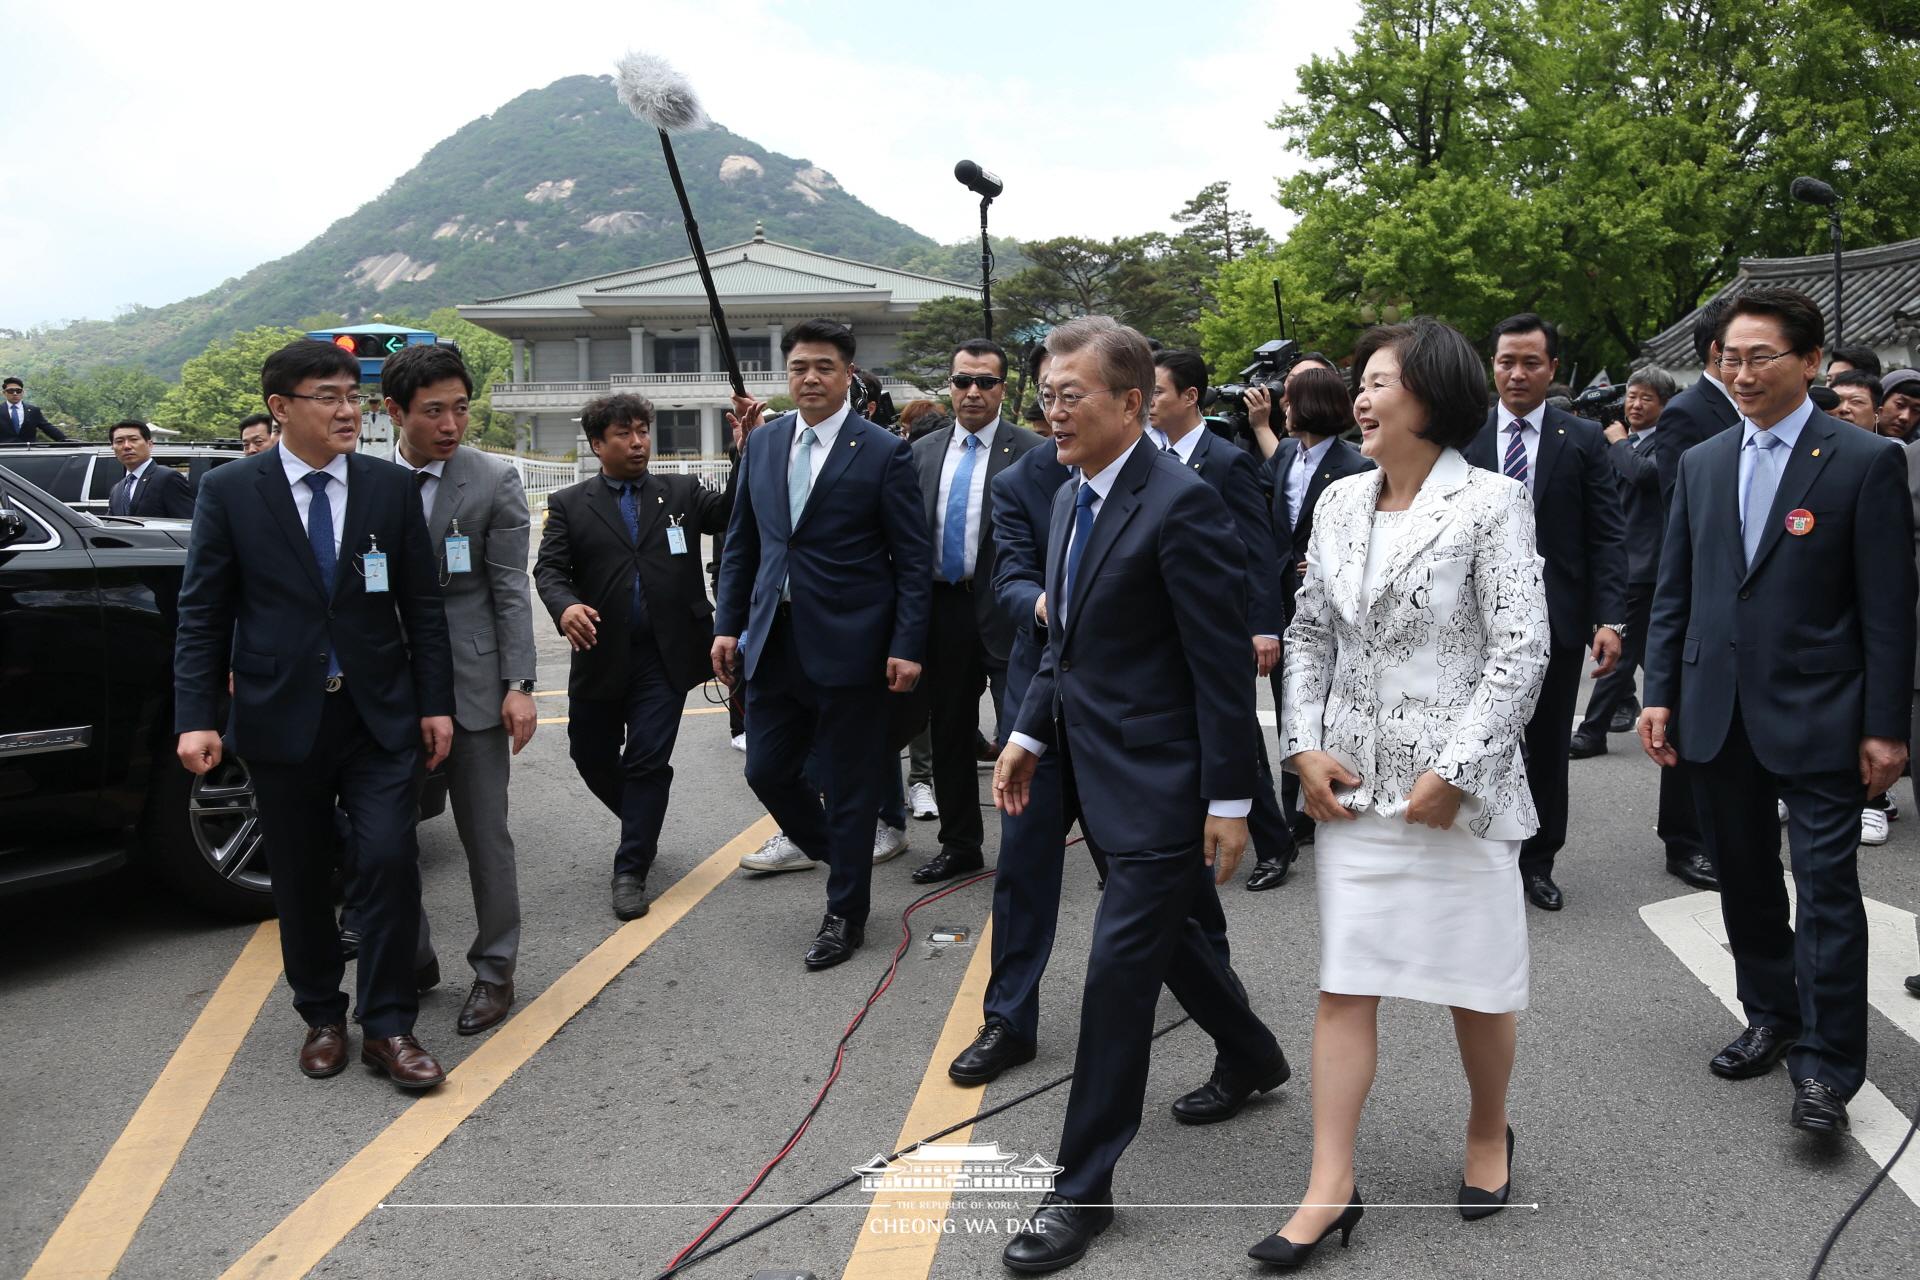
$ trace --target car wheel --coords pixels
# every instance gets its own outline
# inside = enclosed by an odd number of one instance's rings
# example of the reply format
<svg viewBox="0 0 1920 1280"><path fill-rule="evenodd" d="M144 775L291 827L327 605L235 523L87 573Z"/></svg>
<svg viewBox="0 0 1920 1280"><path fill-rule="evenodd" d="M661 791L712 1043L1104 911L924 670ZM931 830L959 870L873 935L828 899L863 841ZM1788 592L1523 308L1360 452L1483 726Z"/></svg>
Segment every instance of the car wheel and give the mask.
<svg viewBox="0 0 1920 1280"><path fill-rule="evenodd" d="M152 797L146 827L147 844L160 873L187 899L216 914L237 919L265 919L275 912L252 778L244 762L230 753L210 772L196 777L175 763L165 768Z"/></svg>

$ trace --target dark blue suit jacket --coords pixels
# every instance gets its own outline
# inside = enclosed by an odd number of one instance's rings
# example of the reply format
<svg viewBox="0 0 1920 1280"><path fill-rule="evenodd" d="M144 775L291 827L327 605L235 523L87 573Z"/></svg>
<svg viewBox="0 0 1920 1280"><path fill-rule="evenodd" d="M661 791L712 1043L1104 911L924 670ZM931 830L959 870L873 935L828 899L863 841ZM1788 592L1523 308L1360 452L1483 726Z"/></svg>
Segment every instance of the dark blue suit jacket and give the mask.
<svg viewBox="0 0 1920 1280"><path fill-rule="evenodd" d="M1046 639L1046 628L1039 625L1034 614L1037 600L1045 591L1045 575L1054 496L1071 474L1057 459L1055 446L1049 439L1028 450L991 481L993 537L996 548L992 586L995 607L1013 635L1003 693L1005 707L1016 715L1040 662Z"/></svg>
<svg viewBox="0 0 1920 1280"><path fill-rule="evenodd" d="M154 461L136 484L129 509L121 514L139 517L157 517L190 520L194 511L194 496L186 476L172 468ZM124 472L110 492L117 494L125 481Z"/></svg>
<svg viewBox="0 0 1920 1280"><path fill-rule="evenodd" d="M1660 429L1656 426L1650 439L1632 434L1626 439L1608 444L1608 450L1620 487L1626 533L1627 583L1634 586L1651 585L1657 578L1665 524L1665 507L1661 490L1660 461Z"/></svg>
<svg viewBox="0 0 1920 1280"><path fill-rule="evenodd" d="M752 679L787 583L802 668L815 685L837 687L884 683L887 657L923 662L931 593L931 546L909 443L858 415L847 414L797 521L791 528L786 473L799 415L786 414L754 430L740 456L735 499L719 576L715 635L742 637L744 674Z"/></svg>
<svg viewBox="0 0 1920 1280"><path fill-rule="evenodd" d="M1301 448L1298 438L1284 438L1266 464L1265 486L1269 488L1270 516L1276 551L1280 561L1283 623L1290 623L1294 613L1294 603L1300 584L1297 565L1306 560L1315 511L1320 495L1332 481L1373 468L1375 464L1338 436L1330 442L1303 495L1301 512L1290 530L1285 483Z"/></svg>
<svg viewBox="0 0 1920 1280"><path fill-rule="evenodd" d="M1645 706L1671 709L1670 737L1685 760L1702 763L1719 755L1737 705L1758 761L1768 770L1785 775L1856 770L1862 737L1908 738L1915 652L1916 569L1911 557L1898 553L1912 542L1913 517L1905 456L1898 444L1814 410L1785 465L1754 565L1747 570L1739 514L1739 458L1745 430L1726 430L1690 450L1681 461L1654 602L1646 658ZM1798 508L1812 513L1815 526L1801 537L1786 532L1786 516Z"/></svg>
<svg viewBox="0 0 1920 1280"><path fill-rule="evenodd" d="M212 469L201 482L181 590L175 664L177 733L216 729L230 669L234 683L231 723L234 750L244 757L278 764L306 761L320 726L330 640L355 706L373 737L389 752L419 744L419 718L453 714L452 659L438 582L438 564L409 471L358 453L348 457L348 495L333 591L327 594L276 448ZM361 564L372 538L388 557L388 593L367 593Z"/></svg>
<svg viewBox="0 0 1920 1280"><path fill-rule="evenodd" d="M1603 431L1594 423L1550 406L1543 417L1532 479L1538 549L1543 558L1547 605L1554 648L1585 648L1600 625L1625 625L1625 586L1627 579L1624 514ZM1507 419L1506 410L1497 404L1465 454L1469 463L1498 473L1502 468L1504 446L1501 429Z"/></svg>
<svg viewBox="0 0 1920 1280"><path fill-rule="evenodd" d="M1126 459L1093 525L1063 617L1061 583L1077 487L1061 485L1051 513L1046 574L1050 624L1047 647L1016 721L1017 730L1068 754L1084 828L1095 845L1109 853L1194 847L1202 839L1208 801L1251 798L1256 780L1253 754L1248 747L1258 734L1245 596L1244 550L1222 498L1198 477L1144 439Z"/></svg>
<svg viewBox="0 0 1920 1280"><path fill-rule="evenodd" d="M1239 532L1247 561L1247 602L1251 635L1281 636L1285 628L1278 557L1270 552L1275 539L1258 463L1247 452L1203 426L1187 465L1222 496Z"/></svg>
<svg viewBox="0 0 1920 1280"><path fill-rule="evenodd" d="M1663 509L1670 507L1680 459L1688 450L1739 422L1741 415L1730 399L1707 381L1704 376L1670 399L1656 423L1655 459L1659 469Z"/></svg>
<svg viewBox="0 0 1920 1280"><path fill-rule="evenodd" d="M36 433L43 434L53 441L67 441L67 436L47 420L42 410L36 405L22 403L22 424L17 435L13 427L11 409L4 400L0 397L0 445L20 444L25 445L31 444Z"/></svg>

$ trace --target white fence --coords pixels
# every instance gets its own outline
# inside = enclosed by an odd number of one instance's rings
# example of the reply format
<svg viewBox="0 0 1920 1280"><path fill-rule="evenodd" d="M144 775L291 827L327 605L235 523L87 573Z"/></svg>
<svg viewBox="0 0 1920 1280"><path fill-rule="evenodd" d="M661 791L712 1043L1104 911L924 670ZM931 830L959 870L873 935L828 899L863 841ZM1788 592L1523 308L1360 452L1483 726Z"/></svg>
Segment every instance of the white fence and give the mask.
<svg viewBox="0 0 1920 1280"><path fill-rule="evenodd" d="M533 458L492 450L486 450L514 467L519 476L530 507L537 510L543 508L552 492L592 475L597 471L596 460L584 443L576 460ZM719 491L725 488L732 463L726 457L716 458L659 458L651 462L651 470L659 474L691 475L707 488Z"/></svg>

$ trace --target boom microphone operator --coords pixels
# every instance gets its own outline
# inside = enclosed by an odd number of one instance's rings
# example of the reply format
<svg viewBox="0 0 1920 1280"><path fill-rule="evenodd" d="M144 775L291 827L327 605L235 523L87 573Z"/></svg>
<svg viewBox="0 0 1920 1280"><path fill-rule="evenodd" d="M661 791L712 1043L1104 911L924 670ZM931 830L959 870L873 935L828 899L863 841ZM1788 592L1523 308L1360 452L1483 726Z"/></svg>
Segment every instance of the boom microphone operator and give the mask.
<svg viewBox="0 0 1920 1280"><path fill-rule="evenodd" d="M992 335L992 317L990 297L990 282L993 258L988 232L988 210L992 201L1004 191L1004 184L1000 178L971 160L962 160L955 165L954 177L970 190L981 197L980 207L982 287L983 325L982 336L990 339Z"/></svg>

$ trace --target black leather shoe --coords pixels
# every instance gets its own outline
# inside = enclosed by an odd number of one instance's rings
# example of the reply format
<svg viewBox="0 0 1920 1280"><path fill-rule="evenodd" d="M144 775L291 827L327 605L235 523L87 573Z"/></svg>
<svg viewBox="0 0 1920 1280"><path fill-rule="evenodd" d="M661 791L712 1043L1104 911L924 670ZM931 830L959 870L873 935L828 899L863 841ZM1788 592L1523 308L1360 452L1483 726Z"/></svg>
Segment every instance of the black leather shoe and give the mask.
<svg viewBox="0 0 1920 1280"><path fill-rule="evenodd" d="M1907 977L1904 981L1904 985L1909 994L1920 997L1920 974L1916 974Z"/></svg>
<svg viewBox="0 0 1920 1280"><path fill-rule="evenodd" d="M1255 1093L1267 1093L1285 1083L1291 1076L1290 1066L1282 1053L1276 1060L1257 1072L1244 1073L1238 1070L1217 1068L1208 1082L1172 1103L1173 1116L1180 1122L1191 1125L1218 1123L1235 1117Z"/></svg>
<svg viewBox="0 0 1920 1280"><path fill-rule="evenodd" d="M805 954L805 965L810 970L820 970L832 967L846 961L864 942L863 927L851 924L844 918L827 913L823 918L817 935Z"/></svg>
<svg viewBox="0 0 1920 1280"><path fill-rule="evenodd" d="M1094 1237L1109 1227L1113 1220L1113 1207L1082 1205L1049 1194L1033 1212L1025 1228L1003 1249L1003 1265L1014 1271L1027 1274L1047 1273L1072 1265L1085 1255Z"/></svg>
<svg viewBox="0 0 1920 1280"><path fill-rule="evenodd" d="M1468 1185L1463 1177L1457 1194L1460 1216L1467 1221L1474 1221L1489 1217L1507 1207L1510 1198L1512 1167L1515 1142L1514 1132L1509 1124L1506 1131L1508 1178L1498 1189L1490 1191Z"/></svg>
<svg viewBox="0 0 1920 1280"><path fill-rule="evenodd" d="M1252 891L1263 891L1277 887L1285 883L1291 867L1291 859L1259 859L1247 882L1247 890Z"/></svg>
<svg viewBox="0 0 1920 1280"><path fill-rule="evenodd" d="M1579 760L1607 754L1608 746L1604 737L1596 735L1590 736L1582 733L1574 736L1571 741L1569 752L1570 759Z"/></svg>
<svg viewBox="0 0 1920 1280"><path fill-rule="evenodd" d="M992 1081L1009 1068L1032 1061L1036 1055L1036 1046L1019 1038L1004 1022L990 1021L981 1028L974 1042L959 1054L950 1065L948 1074L955 1083L967 1086L983 1085Z"/></svg>
<svg viewBox="0 0 1920 1280"><path fill-rule="evenodd" d="M1797 1042L1796 1038L1784 1036L1773 1028L1749 1026L1737 1039L1722 1050L1710 1062L1710 1069L1714 1074L1730 1079L1745 1079L1758 1076L1771 1070Z"/></svg>
<svg viewBox="0 0 1920 1280"><path fill-rule="evenodd" d="M1549 876L1542 875L1524 876L1526 897L1535 906L1548 911L1559 911L1565 906L1562 892Z"/></svg>
<svg viewBox="0 0 1920 1280"><path fill-rule="evenodd" d="M1667 857L1666 868L1668 872L1692 886L1706 890L1719 890L1719 884L1712 864L1703 853L1695 853L1682 857Z"/></svg>
<svg viewBox="0 0 1920 1280"><path fill-rule="evenodd" d="M618 919L626 921L646 915L650 908L645 895L646 881L644 876L632 873L619 873L612 878L611 889L612 908Z"/></svg>
<svg viewBox="0 0 1920 1280"><path fill-rule="evenodd" d="M984 869L984 860L981 852L945 849L912 873L911 880L917 884L929 884L940 883L968 873Z"/></svg>
<svg viewBox="0 0 1920 1280"><path fill-rule="evenodd" d="M1642 709L1636 700L1629 700L1616 708L1611 717L1608 727L1609 733L1628 733L1636 731L1638 717Z"/></svg>
<svg viewBox="0 0 1920 1280"><path fill-rule="evenodd" d="M1789 1120L1794 1128L1817 1133L1836 1133L1848 1131L1849 1123L1845 1102L1828 1086L1816 1080L1806 1079L1797 1083Z"/></svg>
<svg viewBox="0 0 1920 1280"><path fill-rule="evenodd" d="M436 957L432 957L416 970L416 988L417 994L423 995L437 987L441 981L441 973Z"/></svg>

